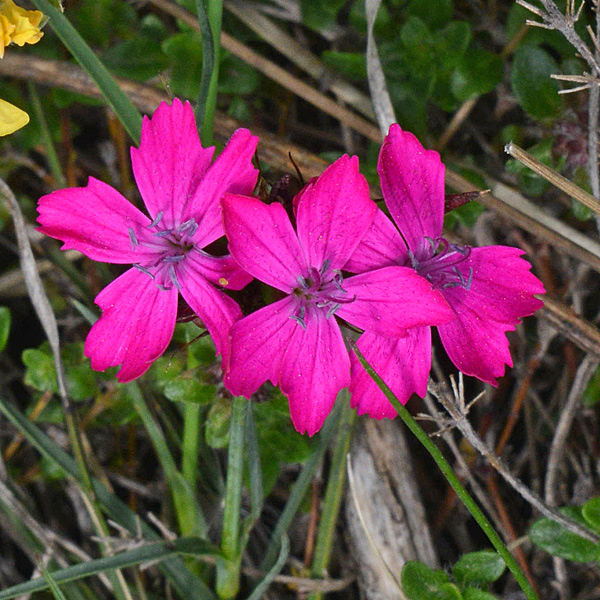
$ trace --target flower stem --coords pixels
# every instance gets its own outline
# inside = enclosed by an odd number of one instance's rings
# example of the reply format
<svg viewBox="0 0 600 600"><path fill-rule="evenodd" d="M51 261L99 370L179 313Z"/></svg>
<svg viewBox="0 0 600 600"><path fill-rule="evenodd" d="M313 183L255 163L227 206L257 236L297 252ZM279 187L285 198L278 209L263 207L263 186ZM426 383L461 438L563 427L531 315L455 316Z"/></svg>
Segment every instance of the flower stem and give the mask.
<svg viewBox="0 0 600 600"><path fill-rule="evenodd" d="M182 473L189 486L192 491L196 490L198 474L198 464L200 429L200 415L202 407L198 404L186 402L184 408L184 424L182 450Z"/></svg>
<svg viewBox="0 0 600 600"><path fill-rule="evenodd" d="M234 397L230 426L225 502L221 540L221 550L223 558L217 560L217 582L216 587L219 598L226 600L236 597L239 590L239 572L241 560L241 554L239 546L240 526L240 515L244 462L246 412L250 406L245 397Z"/></svg>
<svg viewBox="0 0 600 600"><path fill-rule="evenodd" d="M329 563L336 524L341 504L343 490L346 478L346 459L349 449L357 413L351 407L347 390L343 390L337 402L342 404L342 412L329 475L312 566L312 577L324 578ZM309 595L310 600L320 600L323 595L320 591Z"/></svg>
<svg viewBox="0 0 600 600"><path fill-rule="evenodd" d="M351 342L353 350L361 363L369 375L383 392L405 424L429 453L434 460L453 489L484 532L494 547L501 556L528 600L538 600L536 593L516 561L482 511L463 486L442 453L396 397L390 389L369 364L355 344Z"/></svg>

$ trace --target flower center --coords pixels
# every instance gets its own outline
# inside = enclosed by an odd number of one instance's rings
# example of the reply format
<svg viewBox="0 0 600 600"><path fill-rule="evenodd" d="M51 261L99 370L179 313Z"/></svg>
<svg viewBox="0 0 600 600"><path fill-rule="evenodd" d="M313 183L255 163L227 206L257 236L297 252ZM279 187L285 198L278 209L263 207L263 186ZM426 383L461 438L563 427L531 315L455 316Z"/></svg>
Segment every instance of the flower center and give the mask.
<svg viewBox="0 0 600 600"><path fill-rule="evenodd" d="M305 330L306 326L305 318L308 309L313 308L325 313L326 318L330 317L344 304L356 301L356 296L349 297L348 292L342 287L343 277L340 270L330 268L330 260L325 260L320 270L311 266L308 278L298 276L298 286L292 293L300 299L300 307L296 313L289 318L296 320Z"/></svg>
<svg viewBox="0 0 600 600"><path fill-rule="evenodd" d="M198 229L198 225L194 219L190 219L171 229L166 229L160 225L164 214L161 210L147 228L153 230L151 239L139 242L133 228L128 228L129 237L134 250L140 245L156 251L153 257L132 265L137 269L151 277L160 289L169 290L174 286L178 289L182 289L178 277L178 270L189 252L195 248L192 238Z"/></svg>
<svg viewBox="0 0 600 600"><path fill-rule="evenodd" d="M409 250L408 254L411 266L421 275L430 281L436 288L441 289L459 287L469 290L471 285L474 270L470 266L467 274L457 266L469 258L471 251L471 247L449 243L444 237L433 238L425 237L422 244L414 253Z"/></svg>

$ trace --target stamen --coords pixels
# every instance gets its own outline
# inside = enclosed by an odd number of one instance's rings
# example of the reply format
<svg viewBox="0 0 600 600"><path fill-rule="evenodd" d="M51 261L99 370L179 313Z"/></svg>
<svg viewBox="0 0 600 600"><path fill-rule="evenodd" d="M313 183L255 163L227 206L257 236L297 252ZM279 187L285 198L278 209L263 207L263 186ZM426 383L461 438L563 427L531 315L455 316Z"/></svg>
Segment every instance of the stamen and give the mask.
<svg viewBox="0 0 600 600"><path fill-rule="evenodd" d="M171 281L175 287L179 290L181 290L181 285L178 280L176 272L173 265L171 265L168 270L168 274Z"/></svg>
<svg viewBox="0 0 600 600"><path fill-rule="evenodd" d="M473 269L471 266L469 269L469 275L465 288L466 290L470 290L473 278Z"/></svg>
<svg viewBox="0 0 600 600"><path fill-rule="evenodd" d="M155 278L154 274L150 272L147 268L139 264L133 264L133 267L137 269L143 273L151 277L152 280L156 279Z"/></svg>
<svg viewBox="0 0 600 600"><path fill-rule="evenodd" d="M293 315L291 315L290 318L294 320L305 330L306 330L306 323L304 320L304 319L299 316Z"/></svg>
<svg viewBox="0 0 600 600"><path fill-rule="evenodd" d="M139 243L134 230L130 227L128 227L128 233L131 245L133 250L135 250Z"/></svg>
<svg viewBox="0 0 600 600"><path fill-rule="evenodd" d="M189 220L181 224L177 231L181 234L187 233L190 238L198 230L198 225L194 219L189 219Z"/></svg>
<svg viewBox="0 0 600 600"><path fill-rule="evenodd" d="M329 309L326 315L326 317L327 319L331 317L341 306L341 303L333 303L331 307Z"/></svg>
<svg viewBox="0 0 600 600"><path fill-rule="evenodd" d="M297 277L297 280L301 288L306 289L309 287L307 282L305 278L301 275Z"/></svg>
<svg viewBox="0 0 600 600"><path fill-rule="evenodd" d="M347 294L348 292L342 286L341 281L342 283L343 279L341 272L342 271L336 270L333 272L335 273L334 277L332 281L337 289L342 292Z"/></svg>
<svg viewBox="0 0 600 600"><path fill-rule="evenodd" d="M413 252L410 249L406 251L411 263L411 267L417 271L419 266L419 262L416 258Z"/></svg>
<svg viewBox="0 0 600 600"><path fill-rule="evenodd" d="M162 219L163 217L163 211L159 211L155 218L147 227L148 228L152 228L158 225Z"/></svg>
<svg viewBox="0 0 600 600"><path fill-rule="evenodd" d="M173 230L171 229L167 229L169 230L164 230L159 232L155 232L153 235L153 236L158 237L165 237L173 233Z"/></svg>
<svg viewBox="0 0 600 600"><path fill-rule="evenodd" d="M185 259L185 255L176 255L172 256L168 256L163 259L164 262L169 263L177 263Z"/></svg>
<svg viewBox="0 0 600 600"><path fill-rule="evenodd" d="M331 262L329 259L325 259L325 261L324 261L320 271L320 274L323 275L327 272L331 264Z"/></svg>

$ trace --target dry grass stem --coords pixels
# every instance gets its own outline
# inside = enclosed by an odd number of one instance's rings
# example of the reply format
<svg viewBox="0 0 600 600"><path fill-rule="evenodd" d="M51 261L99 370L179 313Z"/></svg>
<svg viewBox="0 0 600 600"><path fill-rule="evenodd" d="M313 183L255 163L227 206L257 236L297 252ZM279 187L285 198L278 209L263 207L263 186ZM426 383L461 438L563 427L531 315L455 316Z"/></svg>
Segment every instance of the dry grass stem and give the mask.
<svg viewBox="0 0 600 600"><path fill-rule="evenodd" d="M600 201L593 196L552 169L515 144L511 142L505 146L505 152L507 153L550 183L576 200L583 204L595 213L600 215Z"/></svg>

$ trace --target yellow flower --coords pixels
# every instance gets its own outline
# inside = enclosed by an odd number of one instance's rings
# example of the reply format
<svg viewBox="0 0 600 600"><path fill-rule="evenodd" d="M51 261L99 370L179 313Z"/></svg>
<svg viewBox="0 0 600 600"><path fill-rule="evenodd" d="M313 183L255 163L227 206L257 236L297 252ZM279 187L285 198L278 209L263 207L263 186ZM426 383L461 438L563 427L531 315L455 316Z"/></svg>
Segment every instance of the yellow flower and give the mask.
<svg viewBox="0 0 600 600"><path fill-rule="evenodd" d="M28 124L30 119L28 114L19 108L1 99L0 100L0 136L4 136L12 133Z"/></svg>
<svg viewBox="0 0 600 600"><path fill-rule="evenodd" d="M12 42L22 47L26 43L33 44L40 40L43 34L39 27L43 17L43 13L37 10L33 11L26 10L16 5L13 0L0 0L0 58L4 57L4 49Z"/></svg>

